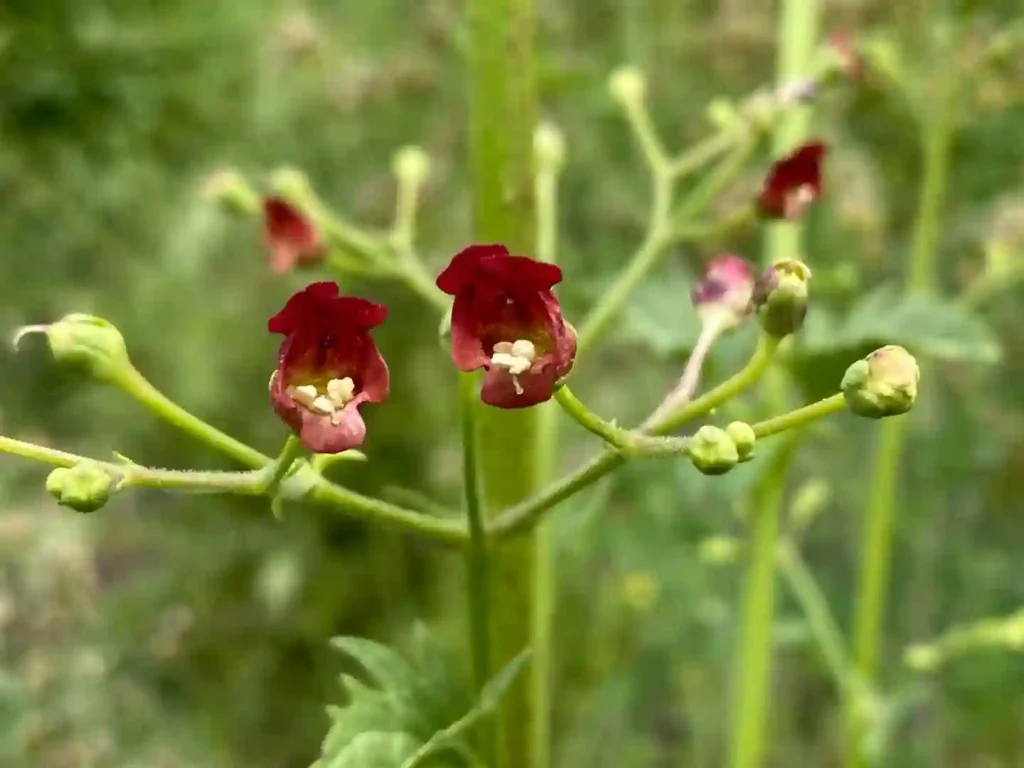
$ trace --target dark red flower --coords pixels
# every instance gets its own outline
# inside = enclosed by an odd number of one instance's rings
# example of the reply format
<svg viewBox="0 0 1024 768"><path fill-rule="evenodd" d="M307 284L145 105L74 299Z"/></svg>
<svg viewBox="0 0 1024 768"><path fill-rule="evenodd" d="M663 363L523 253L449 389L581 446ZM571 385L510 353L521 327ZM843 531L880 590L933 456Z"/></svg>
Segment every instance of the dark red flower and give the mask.
<svg viewBox="0 0 1024 768"><path fill-rule="evenodd" d="M337 453L359 446L365 438L366 428L358 408L365 402L383 403L389 395L389 371L369 332L387 318L387 308L361 298L338 295L338 285L332 282L315 282L291 297L281 311L268 321L268 331L287 336L280 346L278 364L270 383L270 397L275 411L298 435L306 448L317 453Z"/></svg>
<svg viewBox="0 0 1024 768"><path fill-rule="evenodd" d="M704 325L710 322L720 323L724 329L737 326L743 323L751 313L753 308L751 301L755 280L753 266L741 257L730 254L725 254L712 259L706 268L704 276L691 290L691 299Z"/></svg>
<svg viewBox="0 0 1024 768"><path fill-rule="evenodd" d="M264 218L264 240L270 251L270 267L273 272L281 274L291 271L294 267L318 261L323 257L324 249L320 234L315 225L302 212L281 198L271 197L263 200Z"/></svg>
<svg viewBox="0 0 1024 768"><path fill-rule="evenodd" d="M801 146L792 153L776 162L772 167L768 175L759 198L758 206L762 214L770 218L792 220L798 219L821 194L822 186L822 164L828 149L822 142L811 142Z"/></svg>
<svg viewBox="0 0 1024 768"><path fill-rule="evenodd" d="M576 333L563 319L560 305L550 289L562 280L562 272L557 266L520 256L512 256L502 244L469 246L455 256L437 279L437 287L454 298L451 319L452 359L457 368L466 372L482 368L486 370L481 395L483 403L500 408L520 408L535 405L551 398L555 383L571 370L576 352Z"/></svg>

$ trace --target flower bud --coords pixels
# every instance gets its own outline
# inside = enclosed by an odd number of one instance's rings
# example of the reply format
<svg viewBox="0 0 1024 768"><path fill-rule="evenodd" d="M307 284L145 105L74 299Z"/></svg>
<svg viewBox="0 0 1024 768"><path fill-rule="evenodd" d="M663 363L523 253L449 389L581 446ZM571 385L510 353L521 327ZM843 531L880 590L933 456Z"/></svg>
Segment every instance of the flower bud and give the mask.
<svg viewBox="0 0 1024 768"><path fill-rule="evenodd" d="M721 475L732 469L739 461L739 454L736 445L728 434L723 430L715 426L705 425L691 438L689 456L696 469L706 475Z"/></svg>
<svg viewBox="0 0 1024 768"><path fill-rule="evenodd" d="M727 426L725 431L736 447L740 463L753 459L753 453L756 441L756 436L753 429L749 424L740 421L736 421L731 423Z"/></svg>
<svg viewBox="0 0 1024 768"><path fill-rule="evenodd" d="M13 343L16 348L23 336L33 333L45 333L52 353L56 361L85 367L93 377L106 381L113 381L124 371L132 369L124 340L118 329L104 319L81 313L73 313L52 324L23 326L14 336Z"/></svg>
<svg viewBox="0 0 1024 768"><path fill-rule="evenodd" d="M727 565L736 561L741 549L740 541L736 538L723 536L715 536L702 540L699 546L699 560L708 565Z"/></svg>
<svg viewBox="0 0 1024 768"><path fill-rule="evenodd" d="M753 304L757 309L758 317L764 331L775 338L782 338L797 331L802 327L808 308L808 282L811 276L811 269L798 260L786 259L777 262L766 270L756 282L753 293Z"/></svg>
<svg viewBox="0 0 1024 768"><path fill-rule="evenodd" d="M207 178L203 186L203 196L219 205L230 213L255 214L260 211L260 202L259 195L240 171L234 168L224 168L216 171Z"/></svg>
<svg viewBox="0 0 1024 768"><path fill-rule="evenodd" d="M429 175L431 168L430 158L424 150L417 146L404 146L395 153L392 162L392 171L400 183L415 187L421 186L426 180Z"/></svg>
<svg viewBox="0 0 1024 768"><path fill-rule="evenodd" d="M875 351L862 360L856 362L848 368L842 380L841 387L848 409L858 415L876 419L905 413L911 409L916 399L920 373L916 359L901 346L889 345Z"/></svg>
<svg viewBox="0 0 1024 768"><path fill-rule="evenodd" d="M565 139L558 127L551 123L545 122L538 125L534 133L533 144L535 162L539 167L558 172L565 163Z"/></svg>
<svg viewBox="0 0 1024 768"><path fill-rule="evenodd" d="M85 460L69 468L57 468L51 472L46 481L46 489L61 505L82 513L91 513L104 506L115 489L115 481L108 471L96 462Z"/></svg>
<svg viewBox="0 0 1024 768"><path fill-rule="evenodd" d="M312 187L308 175L300 169L289 167L284 167L276 170L270 175L270 186L277 195L288 200L305 201L312 195Z"/></svg>
<svg viewBox="0 0 1024 768"><path fill-rule="evenodd" d="M613 97L626 107L636 107L644 100L646 93L646 81L642 73L635 67L627 65L619 68L612 75L609 81L609 89Z"/></svg>
<svg viewBox="0 0 1024 768"><path fill-rule="evenodd" d="M752 311L751 298L754 287L753 269L747 261L735 255L726 254L715 258L708 264L703 278L691 289L691 300L704 326L710 323L720 323L725 330L743 324Z"/></svg>

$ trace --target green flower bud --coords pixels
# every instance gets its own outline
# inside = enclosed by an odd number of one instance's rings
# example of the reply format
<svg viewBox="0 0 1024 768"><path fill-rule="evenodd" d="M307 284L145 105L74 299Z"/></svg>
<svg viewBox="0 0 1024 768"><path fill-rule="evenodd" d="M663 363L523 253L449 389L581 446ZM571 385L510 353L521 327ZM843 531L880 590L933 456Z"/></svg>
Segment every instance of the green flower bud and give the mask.
<svg viewBox="0 0 1024 768"><path fill-rule="evenodd" d="M732 537L718 536L713 536L702 541L699 546L699 557L702 562L708 565L727 565L736 561L741 549L740 541Z"/></svg>
<svg viewBox="0 0 1024 768"><path fill-rule="evenodd" d="M890 345L873 352L863 359L852 364L847 370L842 380L841 387L848 409L858 415L876 419L905 413L911 409L916 399L920 373L918 365L914 357L902 347Z"/></svg>
<svg viewBox="0 0 1024 768"><path fill-rule="evenodd" d="M725 431L736 447L740 462L745 462L752 459L756 438L753 428L747 423L739 421L731 422L727 427Z"/></svg>
<svg viewBox="0 0 1024 768"><path fill-rule="evenodd" d="M689 455L694 466L702 473L708 475L721 475L732 469L740 461L737 447L730 436L723 430L715 426L705 425L691 439Z"/></svg>
<svg viewBox="0 0 1024 768"><path fill-rule="evenodd" d="M786 259L777 262L767 269L756 282L753 295L753 302L761 325L765 332L776 338L782 338L797 331L802 327L808 308L808 282L811 276L811 269L798 260Z"/></svg>
<svg viewBox="0 0 1024 768"><path fill-rule="evenodd" d="M392 171L399 182L414 187L419 187L424 183L429 175L431 167L430 158L424 150L417 146L406 146L399 149L395 154L392 161Z"/></svg>
<svg viewBox="0 0 1024 768"><path fill-rule="evenodd" d="M290 201L294 200L299 201L307 200L312 194L312 187L308 175L300 169L289 167L283 167L274 171L270 177L270 186L276 194Z"/></svg>
<svg viewBox="0 0 1024 768"><path fill-rule="evenodd" d="M132 368L123 337L115 326L103 319L85 314L73 313L50 325L33 325L22 327L14 336L13 343L16 348L24 336L33 333L42 333L46 335L52 354L58 362L81 366L87 369L92 376L104 381L114 381L121 373Z"/></svg>
<svg viewBox="0 0 1024 768"><path fill-rule="evenodd" d="M641 71L632 66L623 66L616 70L609 79L609 89L613 97L623 105L629 107L635 107L642 103L646 94L646 81Z"/></svg>
<svg viewBox="0 0 1024 768"><path fill-rule="evenodd" d="M261 206L259 195L240 171L233 168L226 168L214 172L206 181L203 186L203 196L222 206L227 212L254 215L260 212Z"/></svg>
<svg viewBox="0 0 1024 768"><path fill-rule="evenodd" d="M62 505L82 513L91 513L104 506L115 489L115 481L108 471L96 462L85 460L69 468L57 468L51 472L46 481L46 490Z"/></svg>
<svg viewBox="0 0 1024 768"><path fill-rule="evenodd" d="M535 161L538 167L557 171L561 169L565 161L565 140L560 130L554 124L544 122L538 125L534 133L533 144Z"/></svg>

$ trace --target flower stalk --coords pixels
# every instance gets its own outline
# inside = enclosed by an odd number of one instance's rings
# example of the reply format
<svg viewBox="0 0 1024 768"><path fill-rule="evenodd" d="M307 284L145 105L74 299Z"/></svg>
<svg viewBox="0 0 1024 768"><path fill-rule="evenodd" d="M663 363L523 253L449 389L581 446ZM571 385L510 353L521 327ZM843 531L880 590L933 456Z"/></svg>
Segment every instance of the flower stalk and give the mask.
<svg viewBox="0 0 1024 768"><path fill-rule="evenodd" d="M733 673L735 689L728 765L732 768L758 768L764 761L773 654L771 630L774 619L776 556L785 475L796 449L796 440L791 438L775 456L769 472L753 493L750 512L751 542L745 582L740 633L736 646ZM777 87L781 88L812 75L813 61L824 3L819 0L784 0L780 6ZM776 156L785 155L807 139L811 107L795 99L783 110L775 125L773 149ZM765 240L766 265L771 265L783 259L802 259L800 221L777 221L767 228ZM786 406L784 373L777 370L767 383L773 410L784 410Z"/></svg>

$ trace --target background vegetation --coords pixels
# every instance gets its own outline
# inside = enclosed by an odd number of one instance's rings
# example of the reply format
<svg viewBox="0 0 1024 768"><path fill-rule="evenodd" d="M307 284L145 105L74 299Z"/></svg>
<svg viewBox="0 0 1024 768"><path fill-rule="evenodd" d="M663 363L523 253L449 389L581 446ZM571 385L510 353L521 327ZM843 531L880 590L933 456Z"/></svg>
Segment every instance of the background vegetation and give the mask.
<svg viewBox="0 0 1024 768"><path fill-rule="evenodd" d="M264 394L277 345L264 321L310 274L271 275L256 222L226 215L201 195L210 173L232 164L258 179L283 164L305 168L324 197L368 226L387 226L392 210L391 153L402 144L421 143L435 162L420 224L430 266L439 266L470 238L461 3L445 0L377 0L373 2L13 0L0 6L0 328L45 321L71 311L93 311L122 329L139 369L189 410L271 454L285 435ZM0 763L27 766L306 766L315 759L344 662L326 643L332 635L353 634L403 644L416 617L461 648L463 563L428 547L309 508L294 507L281 523L259 502L133 492L89 518L58 509L43 493L41 468L0 458ZM831 92L819 106L815 133L831 143L826 196L810 218L807 257L814 270L814 304L795 372L801 401L832 392L849 360L884 341L901 342L939 359L924 384L901 473L892 602L886 626L884 665L892 727L887 766L1024 766L1024 659L1011 647L967 653L926 674L904 665L903 650L960 624L1013 613L1023 604L1024 353L1018 327L1024 299L1014 280L1024 269L1024 60L1019 49L980 74L960 119L942 224L939 275L944 296L957 297L984 270L999 270L998 290L961 312L948 302L910 310L878 291L905 274L922 163L916 125L904 99L878 82ZM684 462L640 462L562 506L554 516L560 590L557 609L556 757L560 766L716 766L722 764L728 726L730 661L739 603L737 561L745 530L733 512L771 462L767 458L720 478L703 478ZM633 249L644 225L647 182L633 139L607 91L607 75L625 61L647 72L655 120L669 145L680 148L710 132L706 108L717 96L737 98L764 83L775 59L775 4L731 0L561 0L539 3L542 112L566 134L570 152L562 186L561 293L569 319L580 314ZM350 290L390 304L393 318L377 335L393 371L392 402L372 410L367 465L338 467L335 479L373 494L398 485L457 503L460 485L454 372L437 342L432 311L395 285L349 281ZM0 349L0 431L98 457L115 450L154 466L229 466L116 394L57 369L39 342L17 356ZM687 289L704 260L725 246L759 259L758 239L678 248L636 298L605 348L579 363L577 389L600 413L635 422L658 401L697 335ZM845 631L852 615L864 498L877 426L839 417L806 436L787 481L787 509L815 518L801 549ZM843 710L801 612L784 588L774 628L776 655L771 752L776 766L833 765L842 740ZM848 0L828 4L828 28L882 33L919 72L925 100L950 62L927 58L925 40L945 18L970 27L964 51L1014 21L1016 2L961 3L954 17L941 17L931 3ZM752 328L718 348L706 376L717 381L749 355ZM593 451L593 439L566 423L565 467ZM768 163L763 154L730 194L749 195ZM737 418L749 412L753 399L729 406Z"/></svg>

